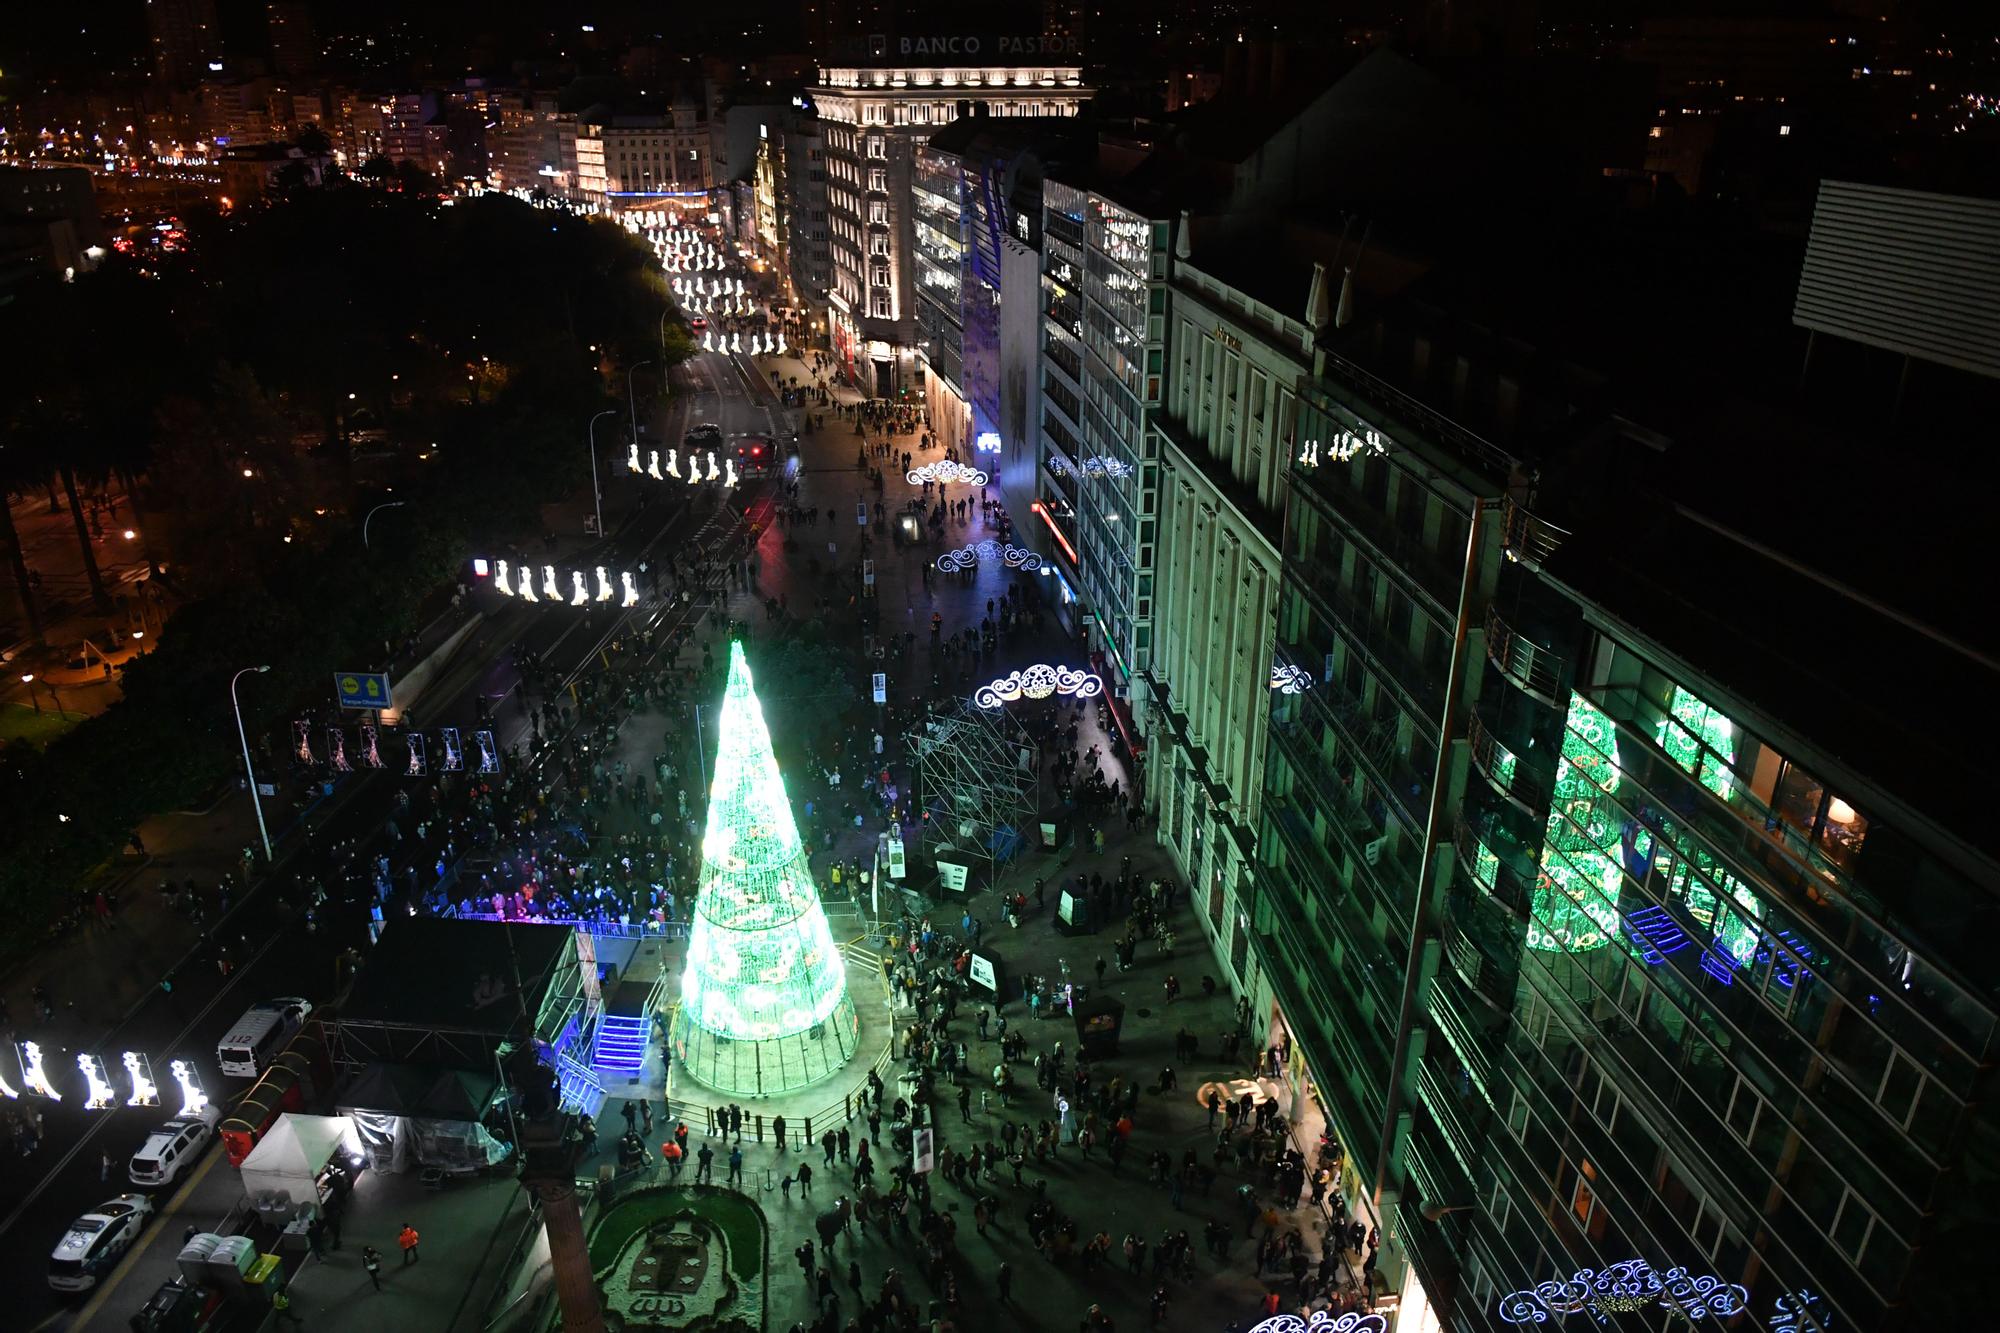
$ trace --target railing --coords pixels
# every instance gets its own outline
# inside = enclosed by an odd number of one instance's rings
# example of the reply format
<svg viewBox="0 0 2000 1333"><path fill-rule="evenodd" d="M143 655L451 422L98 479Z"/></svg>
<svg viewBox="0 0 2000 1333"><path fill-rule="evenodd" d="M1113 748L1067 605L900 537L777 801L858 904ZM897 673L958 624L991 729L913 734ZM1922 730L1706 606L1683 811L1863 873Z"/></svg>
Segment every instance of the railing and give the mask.
<svg viewBox="0 0 2000 1333"><path fill-rule="evenodd" d="M1533 570L1539 570L1545 560L1561 547L1571 534L1568 530L1541 519L1510 496L1505 502L1504 549L1507 558Z"/></svg>
<svg viewBox="0 0 2000 1333"><path fill-rule="evenodd" d="M1526 878L1499 853L1492 848L1473 825L1461 815L1454 826L1453 842L1458 861L1474 884L1520 920L1526 922L1531 900L1532 881Z"/></svg>
<svg viewBox="0 0 2000 1333"><path fill-rule="evenodd" d="M1486 627L1486 649L1489 660L1523 691L1552 706L1557 706L1561 698L1561 676L1562 660L1550 651L1535 644L1513 629L1496 608L1489 612Z"/></svg>
<svg viewBox="0 0 2000 1333"><path fill-rule="evenodd" d="M1550 797L1551 784L1539 773L1523 765L1517 756L1498 741L1488 729L1480 715L1474 712L1469 719L1468 739L1474 763L1497 792L1528 814L1539 818Z"/></svg>
<svg viewBox="0 0 2000 1333"><path fill-rule="evenodd" d="M1502 967L1494 961L1452 911L1448 911L1442 922L1441 937L1446 958L1461 982L1479 999L1502 1013L1512 1010L1519 972ZM1466 910L1477 910L1476 901L1468 896L1464 900Z"/></svg>
<svg viewBox="0 0 2000 1333"><path fill-rule="evenodd" d="M1506 477L1517 464L1514 458L1476 433L1343 357L1330 355L1323 359L1326 373L1357 391L1361 396L1423 432L1434 440L1452 445L1478 460L1496 477Z"/></svg>
<svg viewBox="0 0 2000 1333"><path fill-rule="evenodd" d="M788 1144L797 1151L806 1151L815 1146L815 1135L831 1126L849 1124L866 1107L862 1087L858 1086L833 1101L798 1118L786 1115ZM668 1099L668 1116L686 1119L690 1111L699 1112L704 1118L706 1132L712 1136L718 1132L718 1116L728 1107L726 1101L715 1104L671 1094ZM890 995L881 956L852 941L842 947L843 955L870 968L881 983L886 1000ZM869 1068L887 1083L895 1082L887 1073L894 1061L893 1019L891 1039ZM764 1142L768 1119L762 1112L744 1112L744 1131L760 1143Z"/></svg>

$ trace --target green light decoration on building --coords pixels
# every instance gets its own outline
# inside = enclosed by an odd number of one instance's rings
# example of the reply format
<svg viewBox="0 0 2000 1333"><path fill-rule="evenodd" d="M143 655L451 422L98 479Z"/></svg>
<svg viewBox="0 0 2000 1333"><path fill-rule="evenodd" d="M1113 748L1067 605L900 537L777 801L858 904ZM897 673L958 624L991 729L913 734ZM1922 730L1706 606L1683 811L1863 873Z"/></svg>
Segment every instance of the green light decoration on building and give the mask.
<svg viewBox="0 0 2000 1333"><path fill-rule="evenodd" d="M1731 766L1736 762L1733 721L1684 688L1676 684L1669 714L1656 725L1655 739L1667 756L1685 771L1695 774L1704 787L1726 801L1732 796L1734 776Z"/></svg>
<svg viewBox="0 0 2000 1333"><path fill-rule="evenodd" d="M717 1091L752 1096L788 1091L835 1073L855 1053L859 1024L846 984L845 960L836 946L815 887L741 643L732 643L716 741L716 758L702 851L703 862L673 1039L683 1073Z"/></svg>
<svg viewBox="0 0 2000 1333"><path fill-rule="evenodd" d="M1622 822L1606 798L1616 792L1620 782L1615 732L1608 716L1573 691L1567 716L1526 942L1530 949L1578 953L1603 948L1619 931L1620 837Z"/></svg>

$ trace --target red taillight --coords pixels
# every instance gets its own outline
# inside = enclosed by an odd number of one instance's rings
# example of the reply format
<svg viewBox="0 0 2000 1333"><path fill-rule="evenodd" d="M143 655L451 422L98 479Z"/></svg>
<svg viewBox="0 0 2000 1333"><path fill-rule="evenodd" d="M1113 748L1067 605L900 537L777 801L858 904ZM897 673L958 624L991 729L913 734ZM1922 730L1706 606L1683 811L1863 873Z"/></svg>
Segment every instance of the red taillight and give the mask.
<svg viewBox="0 0 2000 1333"><path fill-rule="evenodd" d="M752 448L751 452L753 456L761 456L761 446L757 446Z"/></svg>

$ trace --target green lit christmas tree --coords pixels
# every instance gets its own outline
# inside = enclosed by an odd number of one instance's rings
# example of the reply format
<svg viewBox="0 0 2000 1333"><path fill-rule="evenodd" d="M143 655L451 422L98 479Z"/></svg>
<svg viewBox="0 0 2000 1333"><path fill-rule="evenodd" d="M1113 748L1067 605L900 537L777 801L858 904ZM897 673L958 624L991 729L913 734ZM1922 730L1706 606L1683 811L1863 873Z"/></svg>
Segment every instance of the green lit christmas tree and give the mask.
<svg viewBox="0 0 2000 1333"><path fill-rule="evenodd" d="M716 760L702 851L703 863L673 1040L683 1073L717 1091L752 1096L787 1091L824 1078L844 1065L857 1048L858 1020L846 986L845 959L836 946L816 890L741 643L733 643L717 735Z"/></svg>
<svg viewBox="0 0 2000 1333"><path fill-rule="evenodd" d="M1526 943L1533 950L1583 952L1603 947L1617 936L1620 920L1616 905L1620 890L1620 823L1608 798L1620 785L1615 732L1611 720L1582 696L1572 692L1541 860L1541 873L1533 899Z"/></svg>

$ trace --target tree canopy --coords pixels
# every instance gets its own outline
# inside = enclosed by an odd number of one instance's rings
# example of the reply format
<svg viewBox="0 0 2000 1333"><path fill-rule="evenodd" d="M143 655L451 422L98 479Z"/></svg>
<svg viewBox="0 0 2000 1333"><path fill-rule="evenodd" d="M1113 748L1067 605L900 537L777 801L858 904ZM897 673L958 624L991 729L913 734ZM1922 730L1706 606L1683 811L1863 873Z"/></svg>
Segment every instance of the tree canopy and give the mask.
<svg viewBox="0 0 2000 1333"><path fill-rule="evenodd" d="M328 673L371 666L415 628L432 591L454 579L473 547L519 535L549 502L582 485L588 462L575 440L590 412L612 404L606 367L657 355L667 289L645 246L620 228L489 196L447 203L417 195L352 187L306 192L199 225L188 269L151 277L117 264L69 283L31 284L0 328L0 353L29 389L7 406L0 476L10 488L40 483L59 469L140 479L149 536L176 586L193 598L171 618L155 650L127 667L122 701L39 752L14 745L0 762L0 918L29 944L61 896L151 814L192 804L237 766L227 680L238 667L269 662L273 673L243 697L246 721L259 731L325 692ZM361 420L427 460L396 483L412 521L375 525L365 552L359 534L362 506L380 499L353 479L350 440Z"/></svg>

